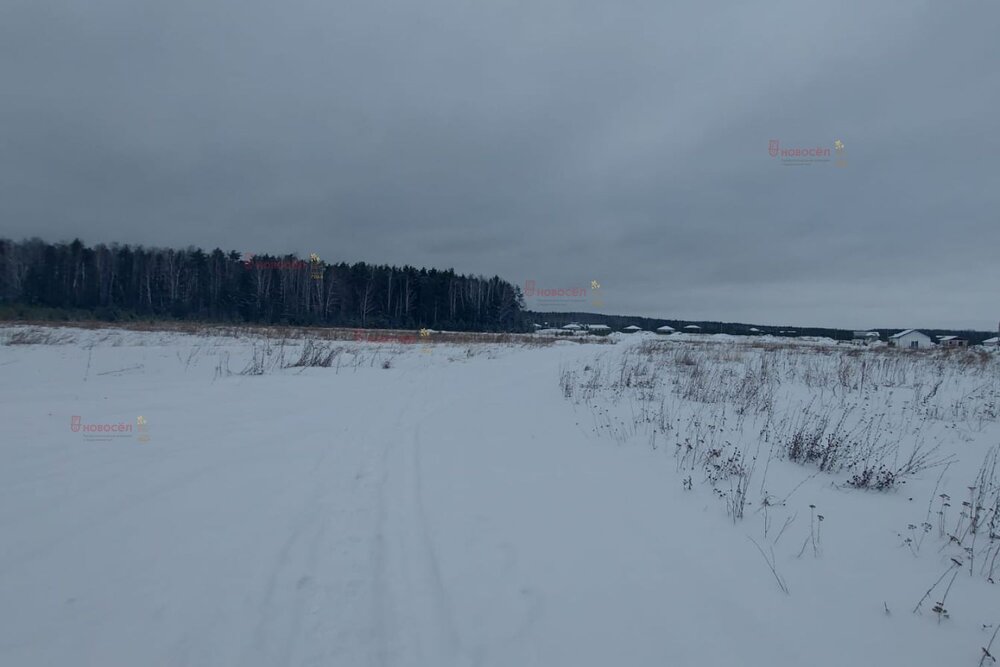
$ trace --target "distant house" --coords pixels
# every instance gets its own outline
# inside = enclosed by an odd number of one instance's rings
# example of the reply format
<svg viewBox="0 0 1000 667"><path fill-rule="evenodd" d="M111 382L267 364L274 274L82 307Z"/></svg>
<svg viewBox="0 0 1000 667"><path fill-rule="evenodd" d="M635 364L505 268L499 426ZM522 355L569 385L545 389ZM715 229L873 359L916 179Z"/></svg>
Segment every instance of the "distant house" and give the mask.
<svg viewBox="0 0 1000 667"><path fill-rule="evenodd" d="M938 344L943 347L947 348L966 347L969 342L954 335L938 336Z"/></svg>
<svg viewBox="0 0 1000 667"><path fill-rule="evenodd" d="M983 341L982 345L986 347L1000 348L1000 337L994 337Z"/></svg>
<svg viewBox="0 0 1000 667"><path fill-rule="evenodd" d="M880 334L876 331L853 331L853 341L857 344L867 344L871 342L878 342L880 339Z"/></svg>
<svg viewBox="0 0 1000 667"><path fill-rule="evenodd" d="M630 326L624 328L622 332L629 333L635 333L643 330L639 327L634 325L630 325Z"/></svg>
<svg viewBox="0 0 1000 667"><path fill-rule="evenodd" d="M760 333L761 333L761 330L755 327L751 327L749 330L750 333L755 333L753 334Z"/></svg>
<svg viewBox="0 0 1000 667"><path fill-rule="evenodd" d="M890 345L901 348L910 349L930 349L934 344L930 337L920 331L912 330L906 330L890 336L889 341Z"/></svg>
<svg viewBox="0 0 1000 667"><path fill-rule="evenodd" d="M571 323L562 327L563 330L576 331L583 329L582 325Z"/></svg>
<svg viewBox="0 0 1000 667"><path fill-rule="evenodd" d="M608 325L602 324L589 324L584 326L588 333L595 335L609 335L612 330Z"/></svg>
<svg viewBox="0 0 1000 667"><path fill-rule="evenodd" d="M671 334L676 331L674 328L667 325L665 325L656 329L656 334L667 335Z"/></svg>
<svg viewBox="0 0 1000 667"><path fill-rule="evenodd" d="M692 324L684 327L683 326L683 330L690 333L698 333L701 331L701 327L697 325Z"/></svg>

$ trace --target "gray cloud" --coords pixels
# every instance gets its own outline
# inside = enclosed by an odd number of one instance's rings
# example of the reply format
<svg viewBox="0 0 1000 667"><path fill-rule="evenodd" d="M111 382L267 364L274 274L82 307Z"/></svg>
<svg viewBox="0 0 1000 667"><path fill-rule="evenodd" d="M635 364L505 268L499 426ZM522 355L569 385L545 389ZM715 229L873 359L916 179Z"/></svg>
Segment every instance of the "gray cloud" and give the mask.
<svg viewBox="0 0 1000 667"><path fill-rule="evenodd" d="M995 39L1000 13L995 3L865 2L778 2L767 6L705 7L705 3L469 2L188 0L174 2L15 0L0 7L0 235L260 250L317 252L325 258L453 267L551 287L585 286L599 279L607 313L804 325L994 327L1000 314L997 296L1000 198L1000 60ZM790 146L846 144L847 166L785 167L766 153L769 138Z"/></svg>

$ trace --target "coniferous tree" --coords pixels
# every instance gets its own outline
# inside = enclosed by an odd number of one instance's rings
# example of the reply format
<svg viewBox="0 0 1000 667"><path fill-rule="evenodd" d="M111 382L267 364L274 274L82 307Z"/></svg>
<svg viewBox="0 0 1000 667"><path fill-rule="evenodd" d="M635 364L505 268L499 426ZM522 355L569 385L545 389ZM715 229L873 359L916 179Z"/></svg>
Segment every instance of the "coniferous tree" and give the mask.
<svg viewBox="0 0 1000 667"><path fill-rule="evenodd" d="M526 325L521 289L497 277L465 276L449 270L339 263L328 265L317 260L261 254L246 260L239 253L190 247L182 250L112 244L87 247L80 241L52 244L36 239L16 242L0 238L0 305L89 312L94 317L113 320L122 317L159 317L222 321L404 328L428 327L478 331L522 331Z"/></svg>

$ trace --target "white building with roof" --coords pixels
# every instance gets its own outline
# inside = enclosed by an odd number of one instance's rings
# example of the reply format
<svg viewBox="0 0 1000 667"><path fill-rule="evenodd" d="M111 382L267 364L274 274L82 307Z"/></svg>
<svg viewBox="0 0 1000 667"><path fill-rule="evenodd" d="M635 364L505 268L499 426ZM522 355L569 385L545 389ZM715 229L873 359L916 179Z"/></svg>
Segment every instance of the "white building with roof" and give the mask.
<svg viewBox="0 0 1000 667"><path fill-rule="evenodd" d="M893 335L889 338L890 345L901 348L908 349L928 349L934 346L932 339L927 335L917 330L909 329Z"/></svg>
<svg viewBox="0 0 1000 667"><path fill-rule="evenodd" d="M631 325L629 326L624 328L623 331L629 333L635 333L643 330L641 328L635 325Z"/></svg>
<svg viewBox="0 0 1000 667"><path fill-rule="evenodd" d="M861 345L868 345L869 343L880 342L880 335L878 331L854 331L852 341L854 344Z"/></svg>
<svg viewBox="0 0 1000 667"><path fill-rule="evenodd" d="M611 330L610 326L603 324L586 324L585 327L588 333L596 335L606 335L610 334L612 330Z"/></svg>
<svg viewBox="0 0 1000 667"><path fill-rule="evenodd" d="M665 325L656 329L656 333L665 335L674 333L676 331L674 328L667 325Z"/></svg>
<svg viewBox="0 0 1000 667"><path fill-rule="evenodd" d="M946 335L944 336L938 336L938 344L943 347L963 347L967 346L967 341L956 336L952 335Z"/></svg>

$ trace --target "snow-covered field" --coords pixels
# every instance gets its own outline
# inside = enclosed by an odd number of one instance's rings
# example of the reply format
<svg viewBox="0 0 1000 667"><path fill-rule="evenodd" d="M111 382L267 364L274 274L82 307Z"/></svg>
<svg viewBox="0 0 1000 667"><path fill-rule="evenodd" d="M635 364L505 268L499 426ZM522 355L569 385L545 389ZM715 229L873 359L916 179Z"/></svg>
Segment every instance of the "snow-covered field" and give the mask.
<svg viewBox="0 0 1000 667"><path fill-rule="evenodd" d="M921 353L691 336L681 339L615 335L609 344L395 344L129 331L3 327L0 335L0 666L375 666L841 665L978 666L999 622L1000 474L991 466L1000 440L1000 355Z"/></svg>

